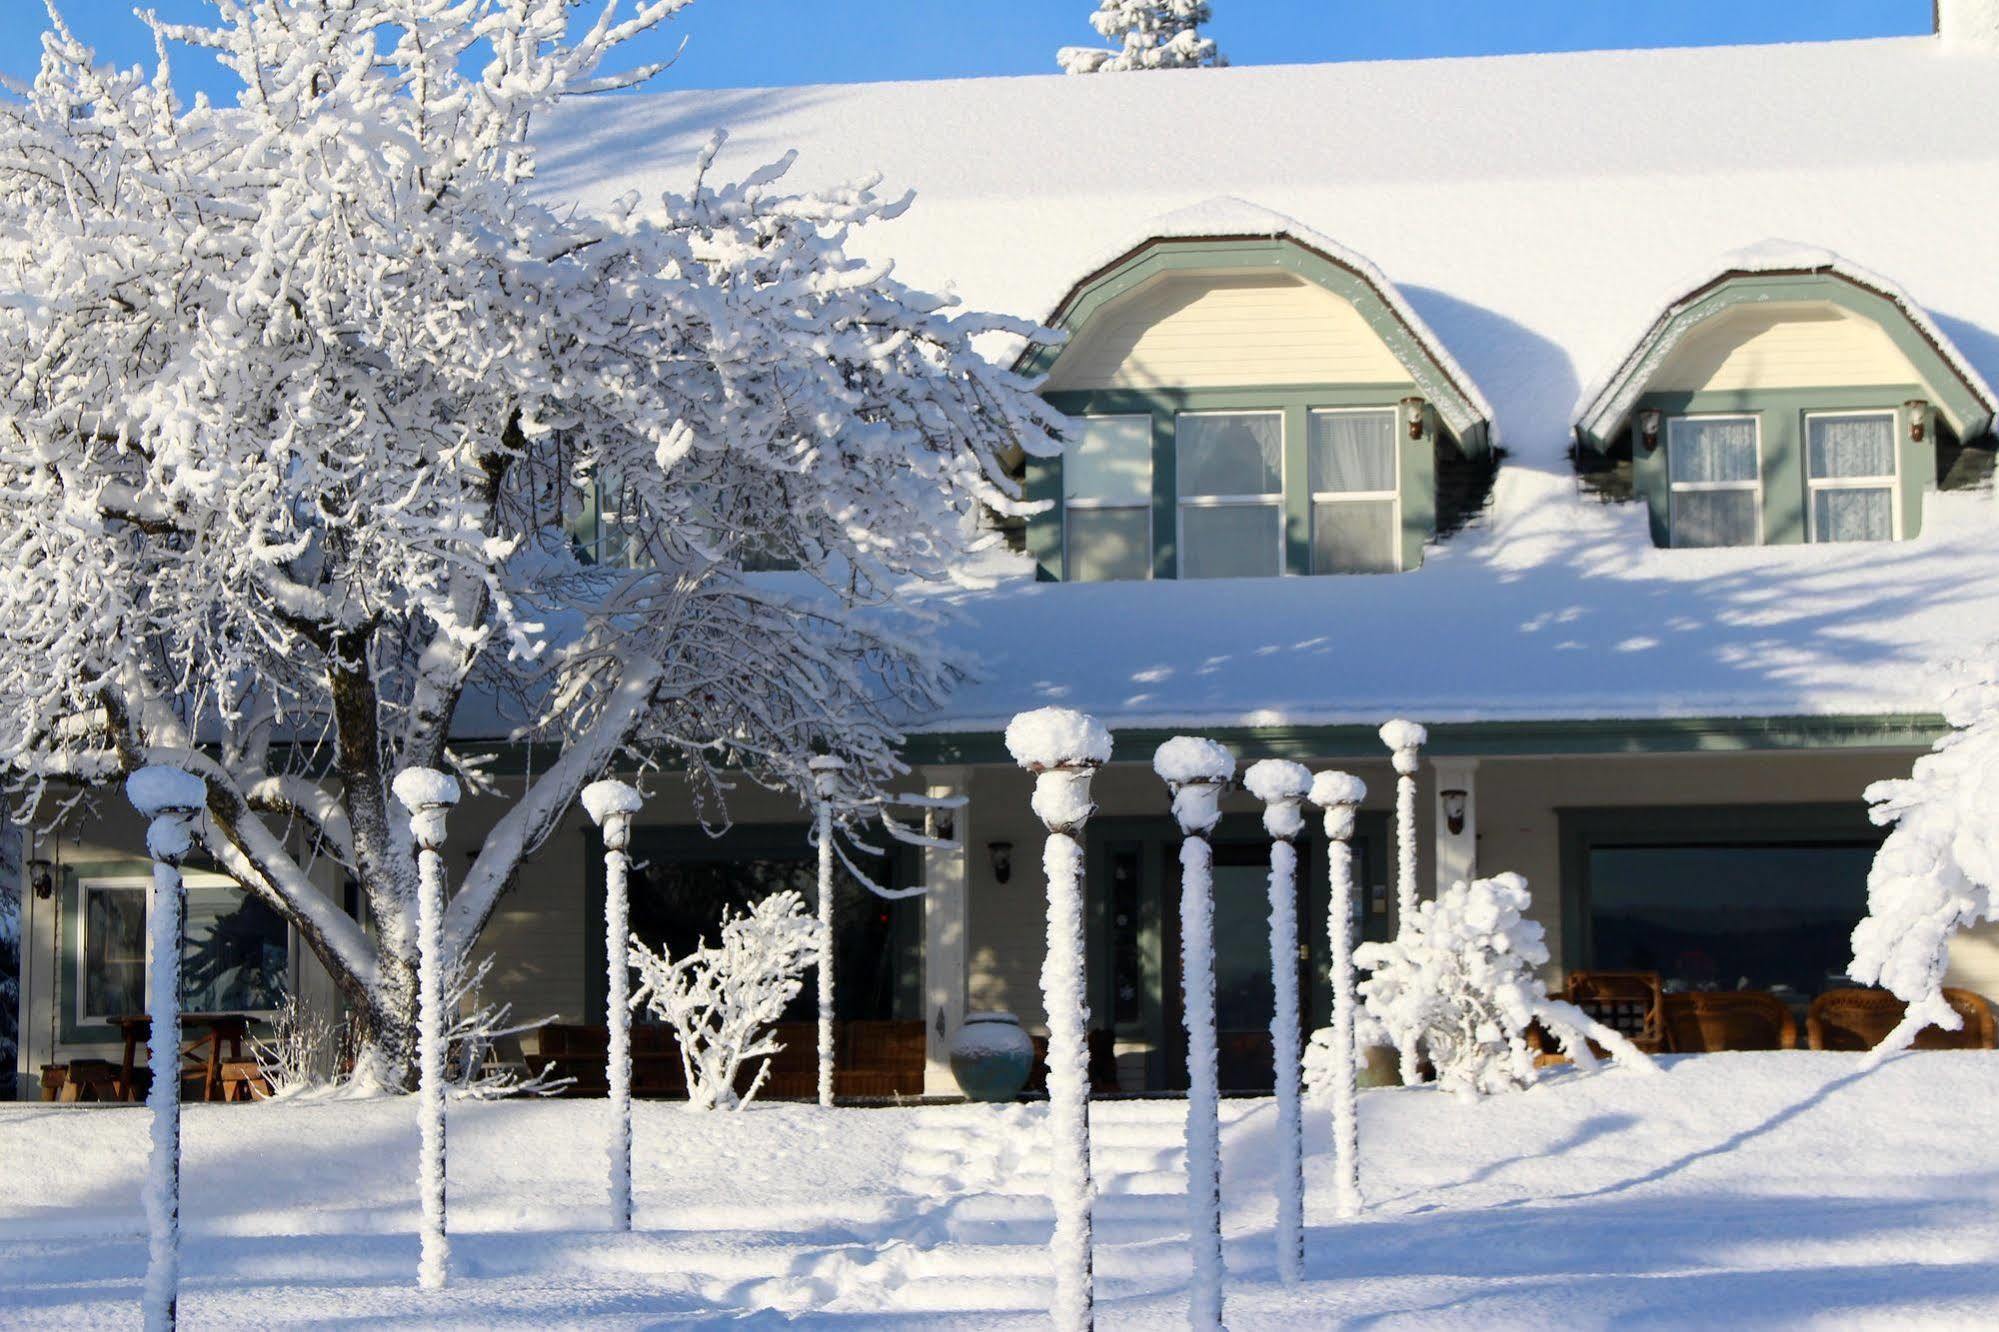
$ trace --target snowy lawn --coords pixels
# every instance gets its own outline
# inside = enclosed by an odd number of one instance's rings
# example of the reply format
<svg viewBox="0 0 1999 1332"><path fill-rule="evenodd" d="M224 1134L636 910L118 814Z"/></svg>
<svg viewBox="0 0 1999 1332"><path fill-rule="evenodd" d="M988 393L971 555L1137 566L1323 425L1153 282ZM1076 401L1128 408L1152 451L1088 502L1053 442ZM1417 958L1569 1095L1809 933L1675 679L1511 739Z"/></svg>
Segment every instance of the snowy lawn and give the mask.
<svg viewBox="0 0 1999 1332"><path fill-rule="evenodd" d="M1224 1103L1229 1321L1236 1328L1390 1324L1989 1323L1999 1318L1999 1053L1907 1054L1862 1079L1851 1055L1727 1054L1671 1061L1665 1078L1563 1074L1528 1092L1473 1104L1423 1089L1362 1094L1362 1149L1369 1214L1351 1225L1334 1222L1325 1112L1308 1111L1308 1283L1288 1293L1273 1281L1272 1102ZM397 1321L444 1325L657 1324L749 1316L750 1325L1037 1327L1047 1295L1042 1107L835 1110L786 1105L698 1117L658 1102L637 1107L637 1233L604 1235L604 1102L470 1104L453 1110L450 1160L456 1267L452 1288L434 1297L417 1293L414 1103L188 1108L184 1317L190 1326ZM142 1109L0 1105L0 1324L131 1325L144 1261L138 1193L146 1135ZM1149 1101L1097 1105L1099 1321L1107 1327L1165 1327L1184 1318L1188 1267L1179 1163L1183 1102Z"/></svg>

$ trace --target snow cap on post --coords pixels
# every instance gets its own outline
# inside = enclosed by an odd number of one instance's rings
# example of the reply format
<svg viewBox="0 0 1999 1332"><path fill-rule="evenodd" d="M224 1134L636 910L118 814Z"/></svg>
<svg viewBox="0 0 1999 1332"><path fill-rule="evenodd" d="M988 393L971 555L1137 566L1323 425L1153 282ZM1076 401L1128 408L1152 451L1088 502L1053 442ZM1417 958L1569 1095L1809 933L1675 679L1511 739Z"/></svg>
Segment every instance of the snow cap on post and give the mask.
<svg viewBox="0 0 1999 1332"><path fill-rule="evenodd" d="M1073 709L1049 707L1016 714L1004 732L1008 751L1019 766L1034 772L1060 768L1093 767L1109 762L1113 744L1109 733L1096 719Z"/></svg>
<svg viewBox="0 0 1999 1332"><path fill-rule="evenodd" d="M1155 752L1154 771L1171 789L1174 816L1184 834L1205 835L1219 820L1219 797L1234 773L1236 761L1226 748L1211 739L1178 735L1161 744Z"/></svg>
<svg viewBox="0 0 1999 1332"><path fill-rule="evenodd" d="M1242 780L1244 789L1266 805L1263 822L1267 833L1274 838L1289 841L1303 832L1304 820L1300 807L1312 786L1312 775L1304 765L1292 761L1272 758L1260 760L1246 768Z"/></svg>
<svg viewBox="0 0 1999 1332"><path fill-rule="evenodd" d="M139 769L128 777L126 785L127 797L136 809L150 821L146 837L149 854L156 860L178 866L192 849L194 841L187 822L205 806L207 787L201 779L179 768L156 765Z"/></svg>
<svg viewBox="0 0 1999 1332"><path fill-rule="evenodd" d="M840 775L845 771L846 763L840 757L832 755L816 755L809 760L808 767L812 774L815 792L821 799L830 798L838 784Z"/></svg>
<svg viewBox="0 0 1999 1332"><path fill-rule="evenodd" d="M580 794L580 800L588 816L602 829L607 850L624 851L629 842L630 818L642 808L643 798L636 788L620 780L607 778L588 784Z"/></svg>
<svg viewBox="0 0 1999 1332"><path fill-rule="evenodd" d="M412 766L399 772L392 782L393 795L411 813L410 828L422 847L433 850L443 842L445 834L445 814L460 799L460 788L455 778L433 769Z"/></svg>
<svg viewBox="0 0 1999 1332"><path fill-rule="evenodd" d="M1396 773L1405 776L1415 775L1419 767L1418 750L1427 743L1427 730L1422 725L1405 719L1397 719L1384 724L1379 731L1379 736L1385 746L1393 752L1393 763Z"/></svg>
<svg viewBox="0 0 1999 1332"><path fill-rule="evenodd" d="M1343 839L1353 835L1356 811L1366 796L1366 786L1360 778L1348 773L1337 771L1322 771L1313 778L1309 794L1310 802L1324 810L1324 823L1326 834L1333 839Z"/></svg>

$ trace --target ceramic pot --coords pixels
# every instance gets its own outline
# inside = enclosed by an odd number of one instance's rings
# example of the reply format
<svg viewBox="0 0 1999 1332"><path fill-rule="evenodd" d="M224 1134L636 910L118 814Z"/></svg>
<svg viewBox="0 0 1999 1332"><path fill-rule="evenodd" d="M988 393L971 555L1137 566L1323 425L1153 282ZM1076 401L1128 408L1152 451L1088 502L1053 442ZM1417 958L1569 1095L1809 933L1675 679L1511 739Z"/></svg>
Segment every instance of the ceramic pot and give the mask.
<svg viewBox="0 0 1999 1332"><path fill-rule="evenodd" d="M1018 1096L1030 1076L1034 1057L1034 1043L1013 1014L1004 1012L970 1013L953 1037L949 1051L949 1061L954 1077L966 1096L974 1102L1010 1102Z"/></svg>

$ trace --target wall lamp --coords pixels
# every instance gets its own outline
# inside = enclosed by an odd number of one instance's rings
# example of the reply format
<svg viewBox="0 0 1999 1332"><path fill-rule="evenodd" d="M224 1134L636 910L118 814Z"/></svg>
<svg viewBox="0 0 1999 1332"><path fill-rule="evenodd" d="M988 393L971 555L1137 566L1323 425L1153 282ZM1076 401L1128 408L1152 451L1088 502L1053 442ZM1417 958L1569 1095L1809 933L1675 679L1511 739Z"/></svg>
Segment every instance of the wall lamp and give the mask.
<svg viewBox="0 0 1999 1332"><path fill-rule="evenodd" d="M1448 830L1454 836L1462 834L1466 825L1468 805L1468 790L1454 788L1440 791L1439 795Z"/></svg>
<svg viewBox="0 0 1999 1332"><path fill-rule="evenodd" d="M30 886L36 899L46 901L53 897L54 887L51 862L46 859L36 858L28 861Z"/></svg>
<svg viewBox="0 0 1999 1332"><path fill-rule="evenodd" d="M1644 450L1648 455L1656 451L1658 447L1663 414L1657 409L1645 409L1639 413L1640 438Z"/></svg>
<svg viewBox="0 0 1999 1332"><path fill-rule="evenodd" d="M990 865L995 881L1002 885L1008 883L1011 877L1013 844L1008 841L996 841L988 844L987 848Z"/></svg>
<svg viewBox="0 0 1999 1332"><path fill-rule="evenodd" d="M1424 436L1425 400L1419 397L1411 397L1403 398L1400 403L1408 433L1409 440L1421 440Z"/></svg>
<svg viewBox="0 0 1999 1332"><path fill-rule="evenodd" d="M1923 400L1912 400L1904 404L1909 420L1909 436L1912 442L1919 443L1924 441L1926 433L1926 422L1929 404Z"/></svg>

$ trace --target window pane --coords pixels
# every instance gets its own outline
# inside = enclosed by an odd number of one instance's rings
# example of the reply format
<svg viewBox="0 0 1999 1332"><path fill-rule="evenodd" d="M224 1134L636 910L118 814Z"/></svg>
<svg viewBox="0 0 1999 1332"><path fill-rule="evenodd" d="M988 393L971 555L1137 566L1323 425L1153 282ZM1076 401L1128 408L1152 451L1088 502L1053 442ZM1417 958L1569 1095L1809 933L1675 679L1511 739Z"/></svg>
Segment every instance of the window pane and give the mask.
<svg viewBox="0 0 1999 1332"><path fill-rule="evenodd" d="M1272 576L1279 574L1279 509L1273 505L1259 504L1182 508L1180 570L1181 578L1249 577Z"/></svg>
<svg viewBox="0 0 1999 1332"><path fill-rule="evenodd" d="M1374 412L1315 412L1311 415L1308 446L1310 486L1313 493L1391 491L1396 489L1394 411Z"/></svg>
<svg viewBox="0 0 1999 1332"><path fill-rule="evenodd" d="M84 1009L87 1016L117 1016L144 1012L145 892L141 890L97 890L86 892L85 925Z"/></svg>
<svg viewBox="0 0 1999 1332"><path fill-rule="evenodd" d="M1873 843L1778 846L1711 845L1592 847L1589 856L1589 902L1592 928L1591 964L1597 968L1658 971L1668 989L1772 989L1806 998L1839 983L1852 956L1850 932L1866 911L1867 875L1877 847Z"/></svg>
<svg viewBox="0 0 1999 1332"><path fill-rule="evenodd" d="M1893 496L1891 487L1875 488L1825 488L1813 490L1813 536L1816 541L1885 541L1893 538L1892 506Z"/></svg>
<svg viewBox="0 0 1999 1332"><path fill-rule="evenodd" d="M1754 418L1673 418L1669 428L1669 475L1673 482L1749 482L1759 478Z"/></svg>
<svg viewBox="0 0 1999 1332"><path fill-rule="evenodd" d="M1282 491L1282 416L1274 413L1244 414L1181 415L1177 420L1178 488L1182 496L1273 494Z"/></svg>
<svg viewBox="0 0 1999 1332"><path fill-rule="evenodd" d="M1147 416L1071 418L1071 440L1064 454L1062 471L1065 497L1094 499L1127 505L1151 502L1151 418Z"/></svg>
<svg viewBox="0 0 1999 1332"><path fill-rule="evenodd" d="M1894 476L1895 421L1892 415L1855 415L1851 416L1813 416L1807 420L1809 477L1816 479Z"/></svg>
<svg viewBox="0 0 1999 1332"><path fill-rule="evenodd" d="M1067 512L1065 577L1072 581L1135 580L1151 576L1150 508L1087 509L1073 508Z"/></svg>
<svg viewBox="0 0 1999 1332"><path fill-rule="evenodd" d="M1672 544L1679 547L1704 547L1754 545L1757 539L1756 493L1749 489L1718 491L1674 491L1671 496Z"/></svg>
<svg viewBox="0 0 1999 1332"><path fill-rule="evenodd" d="M285 922L260 899L232 887L200 887L187 890L187 916L183 958L182 1003L189 1012L265 1011L282 1005L289 965Z"/></svg>
<svg viewBox="0 0 1999 1332"><path fill-rule="evenodd" d="M1395 504L1390 500L1366 501L1322 501L1313 505L1313 539L1312 570L1316 574L1395 572L1397 566Z"/></svg>

